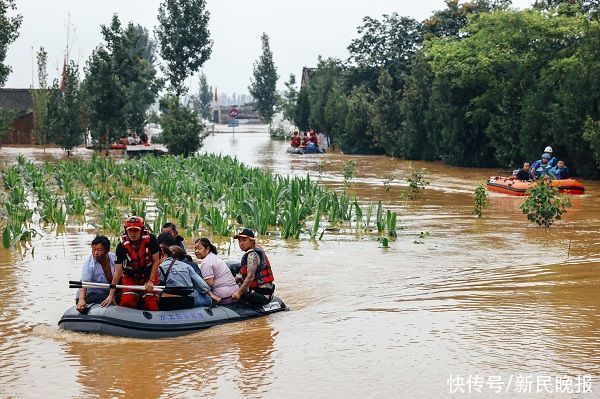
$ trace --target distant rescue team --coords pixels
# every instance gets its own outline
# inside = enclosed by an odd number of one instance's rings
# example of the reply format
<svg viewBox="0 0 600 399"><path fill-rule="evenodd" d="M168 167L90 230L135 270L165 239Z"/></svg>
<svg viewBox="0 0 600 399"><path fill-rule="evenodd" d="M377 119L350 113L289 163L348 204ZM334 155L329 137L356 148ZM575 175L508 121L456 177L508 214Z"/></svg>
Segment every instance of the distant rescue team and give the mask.
<svg viewBox="0 0 600 399"><path fill-rule="evenodd" d="M243 252L240 274L235 277L227 265L217 255L217 248L206 238L200 238L195 242L194 253L201 262L199 267L185 251L184 240L179 234L174 223L166 223L162 229L162 233L157 237L148 231L142 218L133 215L124 221L124 231L114 253L110 252L110 242L106 236L97 235L91 243L91 254L84 263L81 280L88 282L132 286L143 286L143 290L125 289L80 288L77 293L76 302L77 309L82 313L88 304L96 303L104 307L115 305L151 311L180 309L243 301L251 305L264 305L270 302L275 291L274 278L270 262L264 250L256 244L256 239L252 230L244 229L234 236ZM157 284L166 287L159 293L154 289Z"/></svg>
<svg viewBox="0 0 600 399"><path fill-rule="evenodd" d="M524 163L522 168L515 172L515 178L519 180L527 181L539 179L543 177L547 177L555 179L565 179L570 177L569 169L568 169L563 160L559 160L557 157L553 156L553 151L551 147L547 145L540 159L532 163L526 162Z"/></svg>

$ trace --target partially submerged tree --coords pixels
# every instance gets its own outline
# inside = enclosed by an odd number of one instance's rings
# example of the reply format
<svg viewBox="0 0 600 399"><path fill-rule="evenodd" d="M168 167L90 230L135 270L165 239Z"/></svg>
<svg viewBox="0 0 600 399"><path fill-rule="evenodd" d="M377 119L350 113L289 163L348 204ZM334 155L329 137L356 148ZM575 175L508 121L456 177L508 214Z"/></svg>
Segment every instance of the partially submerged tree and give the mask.
<svg viewBox="0 0 600 399"><path fill-rule="evenodd" d="M273 54L270 48L268 35L264 32L261 37L262 47L262 54L258 60L254 63L253 74L249 88L250 93L256 101L256 107L259 114L266 122L270 124L273 118L278 100L276 88L278 77L276 68L273 61Z"/></svg>
<svg viewBox="0 0 600 399"><path fill-rule="evenodd" d="M84 86L86 94L86 106L89 117L89 127L94 137L101 138L106 143L115 140L128 131L142 133L147 120L147 111L154 102L161 83L156 77L156 71L152 64L154 56L147 46L151 49L153 45L144 27L130 23L124 29L118 17L114 15L110 26L102 25L102 33L105 43L97 47L89 58L85 69L86 75Z"/></svg>
<svg viewBox="0 0 600 399"><path fill-rule="evenodd" d="M162 115L161 118L161 125L163 129L162 138L170 153L174 155L180 155L188 156L194 154L201 146L203 137L201 135L203 128L196 112L189 108L180 104L178 96L170 94L161 100Z"/></svg>
<svg viewBox="0 0 600 399"><path fill-rule="evenodd" d="M46 124L46 119L49 95L47 77L47 53L43 47L41 47L37 53L37 62L38 84L37 90L32 87L31 93L33 101L34 127L34 132L38 138L39 142L43 147L45 152L45 146L47 142L46 133L47 135Z"/></svg>
<svg viewBox="0 0 600 399"><path fill-rule="evenodd" d="M71 155L73 149L83 143L83 130L81 122L81 104L80 87L78 66L72 61L65 67L61 86L55 79L50 96L47 116L48 136L53 142L60 145L64 149Z"/></svg>
<svg viewBox="0 0 600 399"><path fill-rule="evenodd" d="M192 102L195 110L203 119L209 119L211 115L212 97L213 99L212 90L208 84L206 76L203 72L200 75L199 83L199 87L197 95L193 96Z"/></svg>
<svg viewBox="0 0 600 399"><path fill-rule="evenodd" d="M285 82L285 89L282 94L280 100L280 104L284 119L294 124L294 118L296 110L296 105L298 101L298 90L296 87L296 79L294 74L290 74L289 80Z"/></svg>
<svg viewBox="0 0 600 399"><path fill-rule="evenodd" d="M166 145L172 153L188 155L194 153L200 148L202 141L201 135L203 127L198 114L181 105L181 96L186 93L187 89L184 84L185 80L199 70L210 57L213 45L208 28L210 14L206 9L206 0L164 0L160 5L158 18L159 24L155 32L159 42L161 55L167 64L163 70L169 82L169 94L161 101L163 112L161 118L161 124L163 131L163 139Z"/></svg>

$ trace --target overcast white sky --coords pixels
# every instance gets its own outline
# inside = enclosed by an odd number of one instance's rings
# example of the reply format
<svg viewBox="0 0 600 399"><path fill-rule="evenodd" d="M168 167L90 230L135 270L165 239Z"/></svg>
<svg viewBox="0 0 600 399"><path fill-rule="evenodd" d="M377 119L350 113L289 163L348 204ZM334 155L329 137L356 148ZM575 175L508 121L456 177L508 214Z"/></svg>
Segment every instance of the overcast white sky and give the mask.
<svg viewBox="0 0 600 399"><path fill-rule="evenodd" d="M211 14L210 31L214 44L211 59L205 64L204 69L210 85L218 87L219 92L234 93L247 93L253 62L261 55L260 36L263 31L269 35L274 58L280 76L279 87L292 72L299 78L303 66L314 66L319 55L347 58L346 46L357 36L356 31L364 16L378 17L395 12L421 21L434 11L445 7L442 0L218 0L206 0ZM100 25L109 23L113 14L117 12L122 22L132 21L152 30L157 23L156 17L160 0L17 0L18 12L24 16L19 38L9 49L6 60L13 70L5 86L12 88L28 88L32 83L32 53L42 45L49 52L49 80L58 77L67 41L67 15L71 15L71 24L75 31L75 39L72 46L71 56L82 68L92 51L101 41ZM513 0L514 7L521 8L528 7L533 0ZM197 76L189 80L193 90L197 84Z"/></svg>

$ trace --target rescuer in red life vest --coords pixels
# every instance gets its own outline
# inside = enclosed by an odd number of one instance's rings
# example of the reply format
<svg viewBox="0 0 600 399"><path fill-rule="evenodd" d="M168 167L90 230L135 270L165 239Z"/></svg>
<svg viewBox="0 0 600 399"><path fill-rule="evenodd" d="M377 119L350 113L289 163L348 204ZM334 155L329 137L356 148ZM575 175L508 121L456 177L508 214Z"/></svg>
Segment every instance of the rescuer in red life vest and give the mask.
<svg viewBox="0 0 600 399"><path fill-rule="evenodd" d="M241 261L241 284L237 292L234 293L231 298L235 300L241 299L251 304L260 305L265 305L271 301L275 288L273 283L274 279L269 260L262 248L256 246L256 240L252 230L245 228L238 234L233 237L238 240L240 248L245 252Z"/></svg>
<svg viewBox="0 0 600 399"><path fill-rule="evenodd" d="M311 129L310 132L309 142L311 142L318 146L318 137L317 139L315 131Z"/></svg>
<svg viewBox="0 0 600 399"><path fill-rule="evenodd" d="M290 145L295 148L300 147L301 141L298 130L295 130L293 134L293 136L291 140L291 144Z"/></svg>
<svg viewBox="0 0 600 399"><path fill-rule="evenodd" d="M141 308L146 310L155 311L159 310L158 305L158 295L153 290L158 281L158 272L160 248L155 237L146 230L144 220L136 215L126 219L124 223L125 231L115 251L116 256L115 267L112 284L119 284L120 279L123 285L145 285L146 291L123 290L118 305L131 308ZM116 289L112 288L106 300L100 306L105 307L115 303Z"/></svg>
<svg viewBox="0 0 600 399"><path fill-rule="evenodd" d="M301 136L302 142L300 146L301 148L305 148L308 144L310 142L309 137L307 134L303 133L302 138Z"/></svg>

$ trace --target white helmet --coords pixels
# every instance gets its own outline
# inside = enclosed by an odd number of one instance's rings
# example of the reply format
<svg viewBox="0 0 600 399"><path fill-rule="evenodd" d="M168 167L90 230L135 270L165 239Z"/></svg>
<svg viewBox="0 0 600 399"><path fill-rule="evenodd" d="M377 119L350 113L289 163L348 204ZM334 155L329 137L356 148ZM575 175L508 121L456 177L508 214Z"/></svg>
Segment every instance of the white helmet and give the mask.
<svg viewBox="0 0 600 399"><path fill-rule="evenodd" d="M547 146L544 150L545 153L552 153L553 151L551 147L549 146Z"/></svg>

